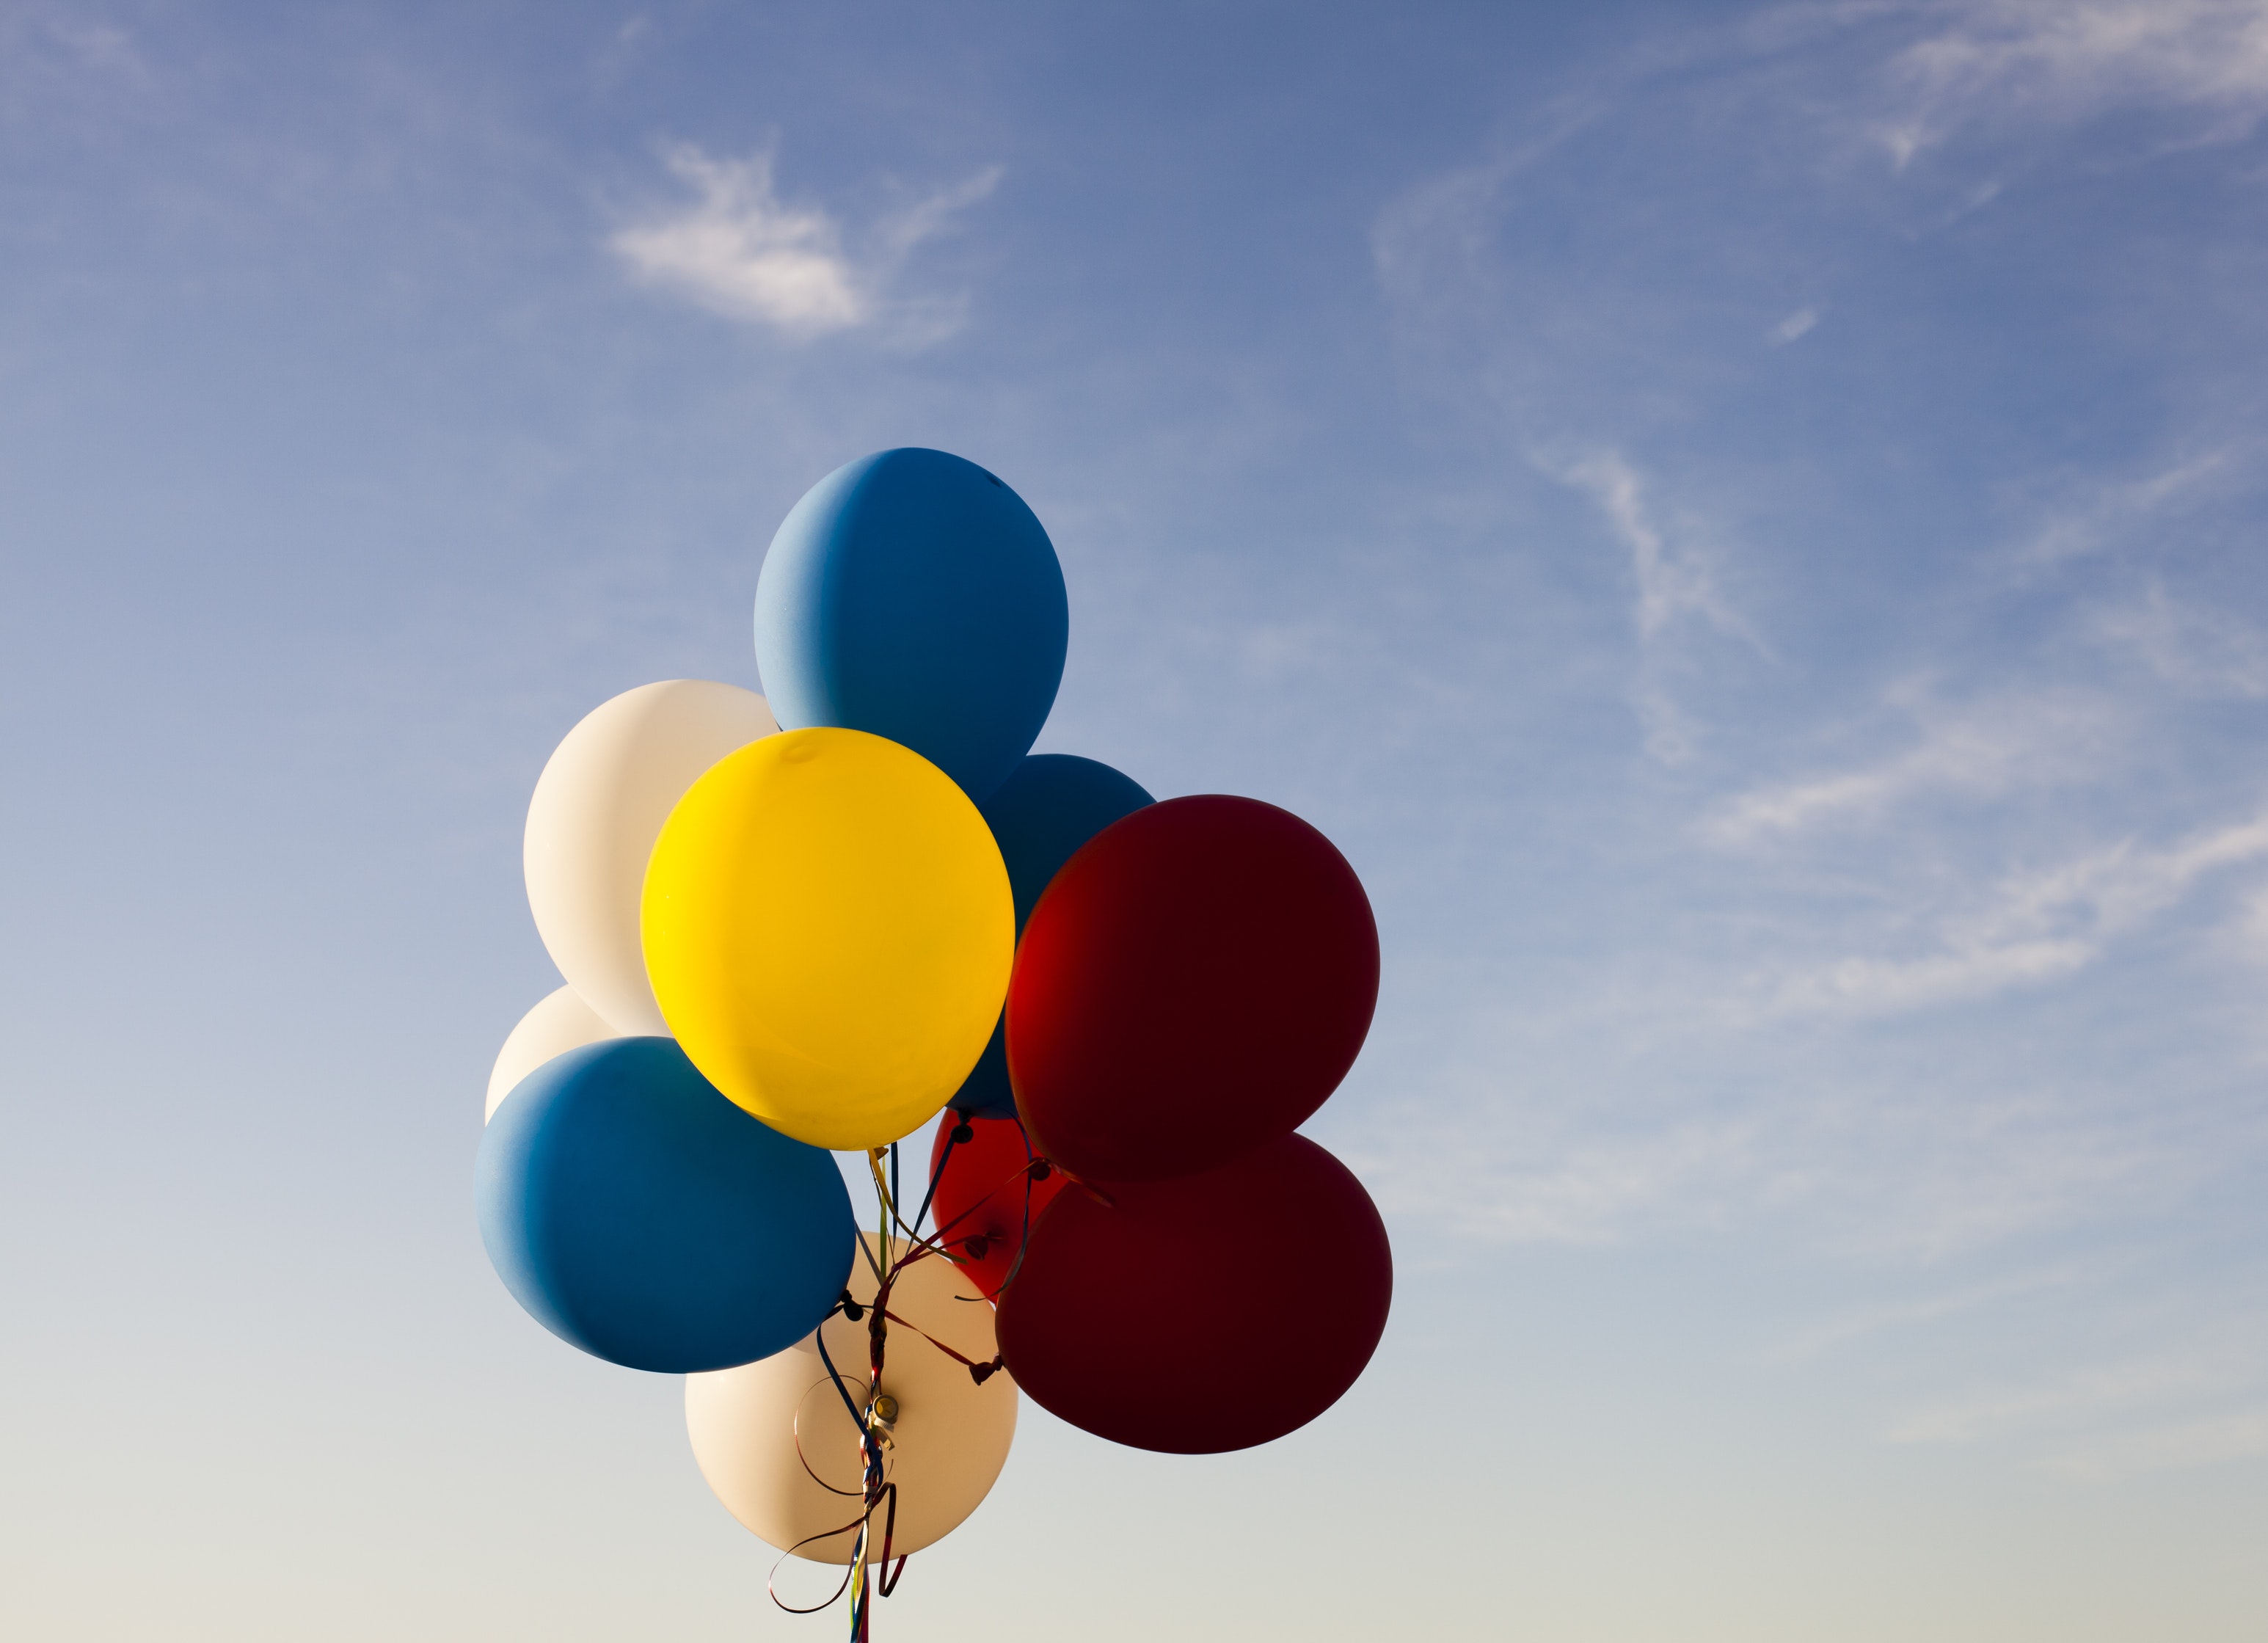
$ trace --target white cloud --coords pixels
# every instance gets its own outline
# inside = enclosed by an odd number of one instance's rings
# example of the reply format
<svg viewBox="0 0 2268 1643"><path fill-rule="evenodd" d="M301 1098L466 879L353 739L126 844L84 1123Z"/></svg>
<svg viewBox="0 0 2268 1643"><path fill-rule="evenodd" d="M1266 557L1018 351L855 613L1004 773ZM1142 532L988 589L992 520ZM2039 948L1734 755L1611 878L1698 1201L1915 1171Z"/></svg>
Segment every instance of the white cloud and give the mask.
<svg viewBox="0 0 2268 1643"><path fill-rule="evenodd" d="M1646 652L1631 691L1631 705L1644 729L1647 752L1667 764L1682 763L1692 755L1699 737L1698 729L1666 682L1660 647L1674 629L1691 620L1743 642L1760 653L1764 650L1753 630L1726 598L1719 586L1713 557L1690 542L1689 531L1673 540L1649 499L1646 479L1619 451L1605 447L1571 456L1545 451L1530 454L1539 471L1589 496L1627 553L1634 593L1633 622Z"/></svg>
<svg viewBox="0 0 2268 1643"><path fill-rule="evenodd" d="M1544 471L1591 496L1629 553L1637 596L1635 617L1641 637L1651 638L1681 617L1696 616L1726 633L1749 638L1749 630L1721 596L1712 566L1698 554L1672 547L1653 515L1641 475L1617 450L1599 450L1566 461L1538 460Z"/></svg>
<svg viewBox="0 0 2268 1643"><path fill-rule="evenodd" d="M1851 957L1788 979L1780 991L1780 1007L1798 1010L1837 1009L1889 1013L1977 998L2013 986L2057 979L2096 961L2115 939L2137 929L2181 902L2201 879L2218 870L2268 858L2268 813L2167 850L2151 851L2125 841L2047 871L2007 880L1984 906L1946 917L1938 923L1939 950L1913 959Z"/></svg>
<svg viewBox="0 0 2268 1643"><path fill-rule="evenodd" d="M2260 0L1968 0L1914 8L1933 31L1895 54L1886 68L1899 108L1882 123L1877 136L1899 168L1962 125L2018 122L2069 123L2132 107L2202 111L2211 121L2205 136L2240 136L2268 112L2268 4ZM1852 18L1879 17L1881 8L1850 8Z"/></svg>
<svg viewBox="0 0 2268 1643"><path fill-rule="evenodd" d="M2133 656L2158 677L2186 693L2210 698L2258 699L2268 695L2268 634L2226 611L2188 606L2171 598L2161 585L2153 585L2140 600L2097 610L2091 624L2092 635L2103 645Z"/></svg>
<svg viewBox="0 0 2268 1643"><path fill-rule="evenodd" d="M1878 822L1899 807L1924 796L1954 793L1992 796L2022 787L2099 776L2125 720L2121 709L2095 695L2066 691L2014 696L1948 711L1932 704L1910 685L1893 695L1919 722L1921 740L1910 748L1870 764L1758 787L1727 799L1701 826L1704 838L1721 847L1738 847L1774 841L1834 824L1848 826Z"/></svg>
<svg viewBox="0 0 2268 1643"><path fill-rule="evenodd" d="M1970 1391L1924 1405L1895 1422L1883 1435L1892 1443L1960 1447L2009 1440L2030 1444L2041 1470L2073 1480L2095 1481L2150 1471L2213 1465L2268 1454L2268 1348L2257 1321L2239 1313L2191 1327L2185 1340L2161 1344L2147 1352L2060 1370L2031 1383Z"/></svg>
<svg viewBox="0 0 2268 1643"><path fill-rule="evenodd" d="M806 338L895 320L921 341L934 340L958 327L956 305L893 296L891 288L910 251L946 227L954 213L990 195L1002 173L995 167L879 221L866 235L863 254L849 249L842 224L822 209L786 205L777 198L770 154L733 161L713 158L688 144L670 149L666 162L695 191L693 202L618 231L608 243L637 276L730 318L762 324L792 337Z"/></svg>
<svg viewBox="0 0 2268 1643"><path fill-rule="evenodd" d="M2052 565L2118 547L2154 518L2233 483L2241 483L2250 471L2250 453L2235 446L2224 446L2185 457L2145 477L2102 485L2088 495L2055 509L2023 545L2017 555L2021 565Z"/></svg>
<svg viewBox="0 0 2268 1643"><path fill-rule="evenodd" d="M1803 307L1788 315L1771 329L1770 339L1774 346L1780 346L1798 340L1815 328L1821 316L1815 307Z"/></svg>

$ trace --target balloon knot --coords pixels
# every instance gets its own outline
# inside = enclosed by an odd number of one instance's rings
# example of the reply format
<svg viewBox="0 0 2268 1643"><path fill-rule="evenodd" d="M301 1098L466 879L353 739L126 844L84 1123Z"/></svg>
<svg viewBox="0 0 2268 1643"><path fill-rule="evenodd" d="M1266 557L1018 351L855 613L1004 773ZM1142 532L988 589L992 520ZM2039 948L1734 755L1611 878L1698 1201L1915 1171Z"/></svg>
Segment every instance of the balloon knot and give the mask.
<svg viewBox="0 0 2268 1643"><path fill-rule="evenodd" d="M989 1248L989 1241L984 1236L970 1236L963 1241L965 1251L971 1259L980 1261L984 1259Z"/></svg>
<svg viewBox="0 0 2268 1643"><path fill-rule="evenodd" d="M839 1303L844 1315L849 1322L858 1323L864 1316L865 1308L854 1300L847 1287L842 1293Z"/></svg>
<svg viewBox="0 0 2268 1643"><path fill-rule="evenodd" d="M990 1362L969 1365L969 1368L974 1382L981 1386L994 1374L1003 1367L1002 1359L998 1356Z"/></svg>
<svg viewBox="0 0 2268 1643"><path fill-rule="evenodd" d="M1053 1172L1053 1168L1047 1159L1035 1159L1029 1167L1030 1179L1035 1183L1047 1180Z"/></svg>
<svg viewBox="0 0 2268 1643"><path fill-rule="evenodd" d="M966 1145L971 1143L974 1138L973 1125L963 1116L950 1131L950 1139L955 1145Z"/></svg>

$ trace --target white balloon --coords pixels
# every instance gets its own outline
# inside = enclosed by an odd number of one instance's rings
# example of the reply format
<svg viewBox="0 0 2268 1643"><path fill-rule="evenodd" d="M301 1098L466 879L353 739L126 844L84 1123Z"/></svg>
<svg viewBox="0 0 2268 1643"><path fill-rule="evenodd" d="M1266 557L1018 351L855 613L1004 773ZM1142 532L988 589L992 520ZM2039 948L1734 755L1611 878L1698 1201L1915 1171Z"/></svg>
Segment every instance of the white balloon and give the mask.
<svg viewBox="0 0 2268 1643"><path fill-rule="evenodd" d="M725 755L779 729L763 697L739 687L711 681L675 680L643 686L614 697L592 711L563 739L541 773L530 804L523 859L530 905L542 941L570 986L620 1035L668 1035L646 976L640 939L640 899L648 858L669 812L696 779Z"/></svg>
<svg viewBox="0 0 2268 1643"><path fill-rule="evenodd" d="M821 1329L839 1382L831 1379L813 1337L756 1363L686 1377L687 1422L696 1462L718 1498L746 1528L782 1551L856 1521L862 1512L860 1429L843 1404L843 1393L863 1412L868 1404L868 1326L836 1314ZM1015 1427L1018 1392L1004 1371L977 1385L968 1369L909 1328L889 1323L880 1391L897 1404L885 1459L889 1480L898 1485L892 1557L931 1545L964 1521L989 1492L1005 1462ZM996 1354L992 1309L946 1260L929 1256L907 1268L894 1286L887 1310L973 1360L988 1363ZM848 1564L856 1543L855 1531L802 1544L795 1555L815 1563ZM854 1265L850 1291L865 1305L877 1286L863 1256ZM879 1559L887 1507L876 1512L869 1555Z"/></svg>
<svg viewBox="0 0 2268 1643"><path fill-rule="evenodd" d="M509 1035L493 1066L487 1090L484 1122L492 1116L502 1101L526 1076L553 1057L585 1045L620 1035L569 987L563 985L544 998L525 1015Z"/></svg>

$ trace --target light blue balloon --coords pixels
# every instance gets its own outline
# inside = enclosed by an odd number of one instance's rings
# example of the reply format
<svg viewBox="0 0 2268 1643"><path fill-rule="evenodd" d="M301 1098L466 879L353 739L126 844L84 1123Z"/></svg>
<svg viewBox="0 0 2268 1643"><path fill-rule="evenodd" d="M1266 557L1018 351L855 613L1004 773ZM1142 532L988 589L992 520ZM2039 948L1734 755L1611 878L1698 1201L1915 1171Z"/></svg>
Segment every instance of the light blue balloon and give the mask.
<svg viewBox="0 0 2268 1643"><path fill-rule="evenodd" d="M1010 876L1019 937L1038 900L1058 871L1089 839L1122 817L1153 802L1152 796L1130 778L1105 763L1073 755L1032 755L979 807L999 847ZM1007 1114L1015 1109L1007 1069L1003 1017L973 1071L949 1104L964 1113Z"/></svg>
<svg viewBox="0 0 2268 1643"><path fill-rule="evenodd" d="M476 1165L476 1199L482 1239L496 1271L524 1308L554 1334L592 1354L633 1368L675 1374L722 1368L764 1358L800 1340L822 1321L848 1282L858 1233L847 1190L831 1154L772 1131L717 1092L668 1037L628 1037L571 1050L530 1073L501 1103L484 1131Z"/></svg>
<svg viewBox="0 0 2268 1643"><path fill-rule="evenodd" d="M843 726L880 735L911 748L941 768L980 802L1013 772L1043 726L1060 683L1068 639L1068 607L1060 566L1046 532L1019 496L983 468L943 452L909 447L885 451L845 465L818 483L792 509L774 538L759 576L755 610L755 649L770 704L782 727Z"/></svg>

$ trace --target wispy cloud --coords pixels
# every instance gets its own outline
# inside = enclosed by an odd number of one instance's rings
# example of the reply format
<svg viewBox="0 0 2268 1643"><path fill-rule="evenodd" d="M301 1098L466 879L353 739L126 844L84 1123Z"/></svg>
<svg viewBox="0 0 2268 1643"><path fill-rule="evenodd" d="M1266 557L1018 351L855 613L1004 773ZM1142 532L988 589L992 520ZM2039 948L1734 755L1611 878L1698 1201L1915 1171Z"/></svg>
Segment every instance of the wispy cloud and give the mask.
<svg viewBox="0 0 2268 1643"><path fill-rule="evenodd" d="M1940 1263L2064 1227L2169 1205L2198 1180L2254 1165L2222 1057L2268 941L2268 815L2227 785L2249 731L2197 713L2198 697L2268 698L2268 639L2240 573L2262 462L2241 291L2213 266L2171 268L2160 242L2101 220L2098 195L2139 200L2149 187L2117 163L2234 129L2268 107L2254 43L2267 5L1854 0L1768 9L1633 43L1527 129L1407 188L1378 214L1371 245L1406 385L1427 409L1527 459L1526 470L1580 497L1623 583L1585 678L1620 682L1659 769L1631 771L1599 847L1641 888L1569 915L1564 992L1555 958L1477 1003L1433 1094L1457 1087L1466 1127L1410 1153L1399 1202L1481 1239L1587 1242L1786 1215L1862 1258ZM2039 235L1941 231L2051 172L2091 190L2084 212L2036 195ZM2191 149L2196 173L2235 183L2244 157ZM2250 257L2249 230L2179 241ZM1924 297L1908 276L1926 264L1961 294ZM2019 316L2000 308L2021 276L2044 296ZM1437 1179L1454 1166L1476 1185L1446 1202ZM2003 1008L1913 1014L1998 996Z"/></svg>
<svg viewBox="0 0 2268 1643"><path fill-rule="evenodd" d="M2256 1321L2238 1315L2197 1325L2146 1352L2063 1368L2032 1381L1955 1393L1913 1410L1892 1423L1883 1434L1892 1443L1948 1447L2013 1442L2029 1446L2041 1471L2075 1481L2098 1481L2152 1471L2209 1466L2268 1455L2268 1347Z"/></svg>
<svg viewBox="0 0 2268 1643"><path fill-rule="evenodd" d="M1487 1189L1449 1208L1447 1219L1464 1234L1500 1242L1592 1244L1616 1241L1638 1227L1661 1218L1665 1209L1723 1195L1727 1182L1751 1174L1750 1142L1745 1124L1697 1123L1664 1131L1616 1138L1593 1138L1528 1163L1498 1168ZM1397 1200L1411 1210L1440 1214L1444 1206L1422 1201L1439 1188L1438 1172L1413 1173Z"/></svg>
<svg viewBox="0 0 2268 1643"><path fill-rule="evenodd" d="M1967 125L2077 122L2135 107L2195 111L2206 116L2203 137L2240 137L2268 113L2268 6L2258 0L1965 0L1961 4L1900 7L1924 20L1927 32L1893 55L1884 71L1899 108L1881 125L1877 136L1899 167ZM1881 17L1884 8L1840 8L1853 18Z"/></svg>
<svg viewBox="0 0 2268 1643"><path fill-rule="evenodd" d="M2161 583L2154 583L2139 598L2098 608L2089 625L2092 636L2107 647L2132 656L2160 679L2190 695L2209 698L2258 699L2268 696L2268 633L2227 610L2200 607L2176 600Z"/></svg>
<svg viewBox="0 0 2268 1643"><path fill-rule="evenodd" d="M2210 873L2268 858L2268 813L2167 849L2153 851L2129 839L2043 872L2010 878L1982 907L1957 911L1938 921L1939 950L1911 958L1852 956L1790 978L1779 991L1783 1008L1894 1012L1974 998L2013 986L2057 979L2097 960L2115 939L2136 930L2178 903Z"/></svg>
<svg viewBox="0 0 2268 1643"><path fill-rule="evenodd" d="M1782 346L1798 340L1816 328L1821 317L1819 311L1814 307L1807 306L1792 313L1772 328L1769 339L1774 346Z"/></svg>
<svg viewBox="0 0 2268 1643"><path fill-rule="evenodd" d="M1539 468L1590 496L1628 553L1636 594L1635 618L1639 635L1651 640L1678 620L1696 617L1719 630L1754 643L1754 634L1722 596L1712 564L1689 546L1672 544L1654 516L1642 476L1620 452L1606 448L1568 459L1538 458Z"/></svg>
<svg viewBox="0 0 2268 1643"><path fill-rule="evenodd" d="M1713 845L1735 848L1778 841L1825 828L1872 825L1919 798L1952 794L1992 797L2021 788L2100 777L2128 719L2117 704L2097 692L2066 689L2021 692L1948 709L1916 687L1904 684L1890 693L1894 704L1918 721L1918 740L1884 758L1823 773L1758 785L1721 801L1701 824L1702 836Z"/></svg>
<svg viewBox="0 0 2268 1643"><path fill-rule="evenodd" d="M1727 598L1719 584L1717 559L1690 527L1675 528L1661 518L1645 477L1619 449L1598 448L1571 454L1555 451L1533 452L1529 460L1539 471L1584 493L1596 505L1617 542L1626 551L1633 597L1632 619L1641 645L1641 660L1630 694L1651 755L1668 764L1690 758L1699 737L1698 728L1668 683L1672 668L1664 647L1679 628L1694 625L1740 641L1761 655L1766 651L1758 635Z"/></svg>
<svg viewBox="0 0 2268 1643"><path fill-rule="evenodd" d="M854 247L838 218L819 207L783 203L776 192L773 158L763 152L741 160L719 160L690 145L678 145L665 155L668 168L691 188L695 198L616 232L608 244L637 276L732 319L760 324L798 340L888 323L912 341L934 341L959 328L962 307L956 299L906 296L894 289L911 251L948 227L955 213L990 194L1002 173L992 167L877 221Z"/></svg>
<svg viewBox="0 0 2268 1643"><path fill-rule="evenodd" d="M2018 549L2018 563L2024 567L2055 566L2064 562L2122 547L2171 511L2243 482L2252 473L2254 451L2250 446L2223 446L2184 457L2139 478L2102 484L2054 508Z"/></svg>

